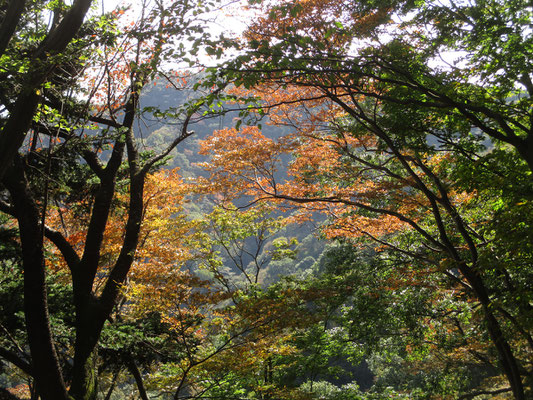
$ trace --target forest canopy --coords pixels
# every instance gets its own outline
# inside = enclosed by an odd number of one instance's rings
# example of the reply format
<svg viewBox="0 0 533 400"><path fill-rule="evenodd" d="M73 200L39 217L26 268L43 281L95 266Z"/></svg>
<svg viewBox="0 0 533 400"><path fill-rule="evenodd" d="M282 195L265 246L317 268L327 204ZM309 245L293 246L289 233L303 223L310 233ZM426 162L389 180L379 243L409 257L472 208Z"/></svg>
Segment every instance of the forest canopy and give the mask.
<svg viewBox="0 0 533 400"><path fill-rule="evenodd" d="M91 0L31 1L0 0L0 332L0 398L57 400L162 399L362 400L381 399L527 399L533 397L533 107L531 4L522 0L432 1L256 0L240 3L145 0L107 12ZM244 13L247 25L239 36L215 33L207 28L225 13Z"/></svg>

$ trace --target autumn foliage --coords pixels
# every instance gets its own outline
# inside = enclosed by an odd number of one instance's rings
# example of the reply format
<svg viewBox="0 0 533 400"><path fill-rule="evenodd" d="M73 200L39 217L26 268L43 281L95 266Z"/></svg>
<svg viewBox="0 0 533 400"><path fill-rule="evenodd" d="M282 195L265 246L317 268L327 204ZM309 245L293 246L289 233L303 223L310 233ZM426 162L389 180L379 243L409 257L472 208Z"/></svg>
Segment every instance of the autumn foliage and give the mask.
<svg viewBox="0 0 533 400"><path fill-rule="evenodd" d="M212 39L205 31L214 3L143 1L141 9L120 8L81 23L78 37L61 50L28 57L49 45L45 38L88 1L76 0L70 6L61 2L8 2L0 11L0 32L14 31L7 42L0 40L3 79L0 90L5 117L0 142L8 131L21 133L2 165L0 252L2 310L0 356L15 393L45 400L107 400L117 393L140 398L191 399L326 400L529 398L532 392L532 190L533 151L530 5L523 0L458 2L291 0L250 0L244 8L250 17L241 37ZM196 55L204 53L227 60L196 75L182 66L197 66ZM165 169L165 161L178 149L182 163L201 173ZM17 131L9 128L19 109L34 110ZM183 150L182 145L199 131L210 131L206 138ZM6 13L17 13L20 28L10 26ZM165 107L144 101L152 90ZM163 125L166 135L148 137Z"/></svg>
<svg viewBox="0 0 533 400"><path fill-rule="evenodd" d="M488 100L490 90L469 80L478 71L480 80L489 79L479 70L488 67L469 45L481 37L449 36L450 42L468 48L467 62L479 69L433 67L434 58L442 57L448 42L431 46L416 21L423 21L445 36L447 23L455 18L458 24L465 23L460 14L445 14L451 11L441 6L426 7L409 20L407 2L394 9L406 19L391 14L392 9L363 2L350 10L346 2L296 2L267 3L267 9L246 32L243 45L250 50L238 59L243 65L228 63L228 73L236 87L232 93L245 104L241 117L264 116L268 123L284 129L284 134L277 138L266 137L255 127L219 130L204 143L203 151L213 156L206 168L213 173L204 186L233 199L243 194L253 197L250 202L267 201L284 208L294 208L305 218L321 211L329 218L321 230L327 238L351 242L408 266L408 272L403 278L409 287L433 286L438 296L437 303L445 303L449 291L460 293L472 309L463 313L472 315L471 323L485 328L515 398L523 398L527 373L522 372L533 349L529 327L530 308L520 301L511 303L498 289L498 275L507 277L506 291L524 294L523 275L511 263L504 265L498 262L498 253L509 245L506 240L494 240L498 208L486 208L516 190L506 185L505 194L488 183L472 179L476 172L493 181L500 181L497 158L515 152L515 161L499 159L511 169L501 173L527 180L526 164L532 166L522 141L531 136L530 127L515 112L521 105L512 88L499 81L493 91L506 91L505 107L496 101L479 105L481 95ZM445 328L463 338L474 355L481 346L489 346L480 333L469 336L461 322ZM517 79L529 88L527 74ZM392 284L387 290L396 291L399 284ZM517 34L516 41L527 40ZM511 151L501 143L511 144Z"/></svg>

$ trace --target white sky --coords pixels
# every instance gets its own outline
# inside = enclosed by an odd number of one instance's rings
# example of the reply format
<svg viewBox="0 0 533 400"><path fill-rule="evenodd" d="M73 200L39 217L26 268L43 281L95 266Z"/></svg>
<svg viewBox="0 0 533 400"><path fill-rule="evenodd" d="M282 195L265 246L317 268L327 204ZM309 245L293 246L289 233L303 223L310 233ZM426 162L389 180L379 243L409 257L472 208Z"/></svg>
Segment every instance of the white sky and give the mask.
<svg viewBox="0 0 533 400"><path fill-rule="evenodd" d="M240 7L248 1L244 0L225 0L226 5L220 10L213 12L213 14L216 18L216 23L213 24L212 29L216 32L214 33L225 32L235 34L241 33L245 29L247 17L244 10ZM97 0L98 10L101 11L108 12L118 7L131 6L133 10L139 9L142 0ZM148 0L149 3L153 4L154 0Z"/></svg>
<svg viewBox="0 0 533 400"><path fill-rule="evenodd" d="M206 26L210 33L215 37L223 33L227 37L233 37L240 34L245 30L247 21L251 19L250 15L241 6L247 4L247 0L219 0L223 5L218 9L201 18L209 19L210 21ZM96 0L95 5L95 12L109 12L119 7L125 7L130 6L134 13L139 13L142 2L147 2L149 7L154 4L156 0ZM212 57L205 54L199 54L199 58L203 64L210 65L218 64L221 60L216 60ZM177 0L162 0L164 2Z"/></svg>

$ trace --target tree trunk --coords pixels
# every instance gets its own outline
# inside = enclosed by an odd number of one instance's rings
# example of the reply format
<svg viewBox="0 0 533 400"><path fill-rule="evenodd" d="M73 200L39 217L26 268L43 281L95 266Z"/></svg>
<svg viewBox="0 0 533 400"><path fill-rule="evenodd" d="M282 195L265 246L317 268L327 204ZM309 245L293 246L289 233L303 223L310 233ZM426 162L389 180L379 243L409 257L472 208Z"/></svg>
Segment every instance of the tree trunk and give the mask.
<svg viewBox="0 0 533 400"><path fill-rule="evenodd" d="M140 398L143 400L149 400L144 385L143 381L142 376L136 364L134 359L130 353L128 353L123 356L123 358L128 369L134 378L138 389Z"/></svg>
<svg viewBox="0 0 533 400"><path fill-rule="evenodd" d="M15 32L17 25L21 18L22 14L24 10L26 0L10 0L5 16L1 23L0 30L0 56L4 54L4 52L8 45Z"/></svg>
<svg viewBox="0 0 533 400"><path fill-rule="evenodd" d="M46 64L46 60L52 55L62 52L76 35L93 0L76 0L57 28L52 30L32 56L33 61L32 66L26 77L24 86L18 97L6 123L0 131L0 179L2 179L22 144L31 123L40 100L37 90L46 80L54 68L54 62Z"/></svg>
<svg viewBox="0 0 533 400"><path fill-rule="evenodd" d="M533 133L530 133L525 139L521 141L519 146L515 146L518 152L527 163L531 171L533 172Z"/></svg>
<svg viewBox="0 0 533 400"><path fill-rule="evenodd" d="M21 160L17 158L17 167L11 169L4 180L6 186L12 196L16 216L19 226L23 260L24 280L24 308L29 347L31 352L33 375L42 400L67 400L68 396L62 374L51 331L48 311L47 294L45 279L45 261L39 211L27 185Z"/></svg>
<svg viewBox="0 0 533 400"><path fill-rule="evenodd" d="M98 379L97 378L97 344L100 334L100 330L96 329L95 322L95 309L96 301L93 297L90 293L83 296L76 296L76 335L74 364L72 382L69 394L76 400L96 400Z"/></svg>
<svg viewBox="0 0 533 400"><path fill-rule="evenodd" d="M80 349L80 345L77 345L75 354L72 384L69 392L73 399L78 400L96 400L98 388L97 369L97 352L95 348L90 349L89 347Z"/></svg>
<svg viewBox="0 0 533 400"><path fill-rule="evenodd" d="M460 269L463 274L472 287L483 309L488 332L497 351L501 365L508 380L515 399L518 400L526 400L522 379L516 358L515 358L509 345L502 331L499 323L491 309L491 302L484 284L481 278L470 268L463 266Z"/></svg>

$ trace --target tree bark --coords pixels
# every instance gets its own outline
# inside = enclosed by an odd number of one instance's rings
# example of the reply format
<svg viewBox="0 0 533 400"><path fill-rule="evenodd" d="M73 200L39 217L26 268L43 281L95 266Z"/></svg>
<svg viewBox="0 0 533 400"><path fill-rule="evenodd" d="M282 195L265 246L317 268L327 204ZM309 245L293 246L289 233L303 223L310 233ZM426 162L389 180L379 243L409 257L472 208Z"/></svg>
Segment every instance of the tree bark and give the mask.
<svg viewBox="0 0 533 400"><path fill-rule="evenodd" d="M24 10L26 0L11 0L3 20L0 27L0 56L3 54L9 43L16 29L18 23L21 17Z"/></svg>
<svg viewBox="0 0 533 400"><path fill-rule="evenodd" d="M521 143L518 147L517 145L516 148L518 152L527 163L531 171L533 172L533 133L530 133Z"/></svg>
<svg viewBox="0 0 533 400"><path fill-rule="evenodd" d="M491 309L491 302L487 292L486 288L481 279L474 271L466 266L461 266L460 270L472 287L483 309L487 326L487 330L497 351L501 365L508 380L515 399L518 400L524 400L526 399L520 370L516 359L502 331L499 323Z"/></svg>
<svg viewBox="0 0 533 400"><path fill-rule="evenodd" d="M4 182L12 198L19 227L23 259L24 283L24 307L29 346L32 358L32 371L42 400L67 400L68 396L63 378L52 335L48 311L47 294L45 279L45 259L43 249L43 243L40 226L40 214L26 181L21 160L17 158L17 167L11 170Z"/></svg>
<svg viewBox="0 0 533 400"><path fill-rule="evenodd" d="M72 382L69 393L75 400L95 400L97 395L98 386L97 371L97 351L96 346L100 335L100 331L95 329L94 317L95 315L94 311L95 301L91 294L87 294L83 304L76 304L76 337L75 346L74 367L72 373ZM79 295L76 301L79 302Z"/></svg>
<svg viewBox="0 0 533 400"><path fill-rule="evenodd" d="M121 250L116 262L110 272L101 295L97 298L91 291L99 262L99 253L114 191L115 179L123 155L124 143L121 139L115 145L112 157L101 176L102 185L93 209L84 252L81 262L80 275L76 278L74 287L76 308L76 337L73 379L70 394L77 400L96 400L97 382L93 360L96 356L96 347L103 327L112 311L120 292L120 287L125 280L134 260L142 219L145 173L137 173L139 158L131 142L127 147L128 161L130 172L130 198L126 228ZM123 126L128 128L130 143L133 139L132 128L139 94L134 92L128 102ZM97 204L103 207L99 214Z"/></svg>
<svg viewBox="0 0 533 400"><path fill-rule="evenodd" d="M123 356L123 358L128 369L134 378L138 389L140 398L143 400L149 400L144 385L143 381L142 376L131 354L129 352Z"/></svg>
<svg viewBox="0 0 533 400"><path fill-rule="evenodd" d="M77 33L91 4L92 0L76 0L69 11L58 26L50 32L33 55L34 62L25 79L25 85L19 95L5 125L0 131L0 179L2 179L7 170L13 162L15 155L22 144L29 128L40 100L37 90L47 79L54 67L53 65L46 65L47 58L51 55L57 54L64 50Z"/></svg>

